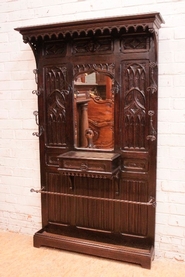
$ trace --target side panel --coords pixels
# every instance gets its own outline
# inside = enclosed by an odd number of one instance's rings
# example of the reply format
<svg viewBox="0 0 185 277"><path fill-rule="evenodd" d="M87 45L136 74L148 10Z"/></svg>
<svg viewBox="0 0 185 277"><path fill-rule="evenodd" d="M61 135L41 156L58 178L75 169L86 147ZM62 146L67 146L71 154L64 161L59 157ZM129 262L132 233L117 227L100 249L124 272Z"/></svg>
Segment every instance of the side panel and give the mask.
<svg viewBox="0 0 185 277"><path fill-rule="evenodd" d="M150 111L156 117L156 110L150 110L152 105L151 101L154 100L154 109L156 106L156 100L152 99L150 88L152 84L151 75L151 70L150 53L146 54L149 49L146 43L144 48L142 42L138 41L138 45L142 45L143 49L137 51L131 50L128 45L126 49L133 53L131 57L127 52L127 58L121 61L121 116L120 121L121 127L120 146L122 157L122 163L121 167L122 171L120 198L138 202L149 202L152 196L155 198L155 180L152 176L156 169L156 154L152 155L153 150L156 146L156 135L154 140L150 140L151 128L152 121L151 123ZM117 220L119 223L118 229L123 233L150 238L154 243L155 215L155 208L151 206L135 204L124 204L122 203L116 206L118 210L117 214L121 216ZM123 213L120 211L124 211L124 217L122 217ZM132 43L136 43L135 39Z"/></svg>

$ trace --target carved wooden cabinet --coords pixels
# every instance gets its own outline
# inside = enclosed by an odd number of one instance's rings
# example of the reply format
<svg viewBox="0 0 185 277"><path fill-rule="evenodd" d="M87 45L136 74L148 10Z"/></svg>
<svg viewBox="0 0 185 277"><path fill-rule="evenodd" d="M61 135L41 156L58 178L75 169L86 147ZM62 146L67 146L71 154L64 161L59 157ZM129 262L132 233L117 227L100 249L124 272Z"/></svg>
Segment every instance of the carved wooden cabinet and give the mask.
<svg viewBox="0 0 185 277"><path fill-rule="evenodd" d="M40 149L41 188L36 191L41 193L42 209L42 228L34 236L34 247L48 246L123 261L136 263L146 268L150 268L154 253L155 226L156 182L157 111L157 65L158 31L163 20L159 13L151 13L131 16L119 17L28 27L16 28L22 35L25 43L29 43L34 53L36 62L35 79L38 86L37 90L32 92L38 96L38 112L34 112L39 130L35 134L39 137Z"/></svg>

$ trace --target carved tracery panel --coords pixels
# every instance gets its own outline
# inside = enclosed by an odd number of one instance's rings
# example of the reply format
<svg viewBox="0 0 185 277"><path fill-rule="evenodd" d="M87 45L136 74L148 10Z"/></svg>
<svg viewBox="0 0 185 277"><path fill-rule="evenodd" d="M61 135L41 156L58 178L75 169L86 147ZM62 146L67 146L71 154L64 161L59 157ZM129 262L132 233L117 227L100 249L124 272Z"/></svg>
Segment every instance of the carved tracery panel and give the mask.
<svg viewBox="0 0 185 277"><path fill-rule="evenodd" d="M62 67L57 67L45 68L46 90L47 91L46 95L47 99L46 103L47 107L47 120L46 124L47 130L47 143L52 146L59 145L66 145L66 98L69 93L69 91L66 85L66 66Z"/></svg>
<svg viewBox="0 0 185 277"><path fill-rule="evenodd" d="M138 149L145 149L145 139L146 117L146 94L145 96L146 90L146 65L143 63L129 63L125 65L124 73L124 111L123 120L125 128L125 132L123 138L123 148Z"/></svg>

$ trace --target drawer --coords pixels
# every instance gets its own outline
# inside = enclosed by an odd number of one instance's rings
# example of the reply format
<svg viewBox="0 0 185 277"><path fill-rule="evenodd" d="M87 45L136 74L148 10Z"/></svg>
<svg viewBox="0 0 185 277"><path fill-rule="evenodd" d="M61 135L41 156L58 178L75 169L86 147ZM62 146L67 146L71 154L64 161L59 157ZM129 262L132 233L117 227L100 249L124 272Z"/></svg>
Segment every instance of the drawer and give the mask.
<svg viewBox="0 0 185 277"><path fill-rule="evenodd" d="M89 174L91 173L95 175L100 176L100 175L105 178L109 177L111 178L120 168L120 155L117 153L92 152L88 151L71 151L58 156L59 162L59 170L61 174L70 175L79 176L90 176Z"/></svg>

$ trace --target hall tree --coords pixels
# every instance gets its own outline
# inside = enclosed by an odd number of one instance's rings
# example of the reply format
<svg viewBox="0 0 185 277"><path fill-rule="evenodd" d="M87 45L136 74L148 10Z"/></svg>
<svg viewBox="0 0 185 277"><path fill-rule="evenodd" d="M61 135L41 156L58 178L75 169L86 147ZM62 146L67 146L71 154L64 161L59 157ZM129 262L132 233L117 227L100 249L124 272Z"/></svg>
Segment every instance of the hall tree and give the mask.
<svg viewBox="0 0 185 277"><path fill-rule="evenodd" d="M137 15L71 22L28 27L16 28L23 36L23 41L30 44L36 59L35 79L38 86L37 90L32 92L38 97L38 111L34 112L39 131L33 134L39 137L40 153L41 187L33 191L41 193L42 209L42 228L34 236L34 247L48 246L138 264L149 269L154 256L156 189L156 169L158 77L157 59L158 53L158 30L164 21L159 13L149 13Z"/></svg>

